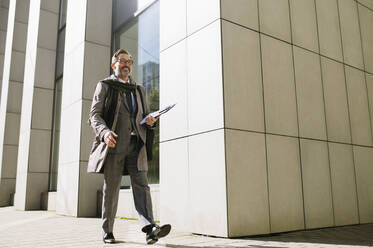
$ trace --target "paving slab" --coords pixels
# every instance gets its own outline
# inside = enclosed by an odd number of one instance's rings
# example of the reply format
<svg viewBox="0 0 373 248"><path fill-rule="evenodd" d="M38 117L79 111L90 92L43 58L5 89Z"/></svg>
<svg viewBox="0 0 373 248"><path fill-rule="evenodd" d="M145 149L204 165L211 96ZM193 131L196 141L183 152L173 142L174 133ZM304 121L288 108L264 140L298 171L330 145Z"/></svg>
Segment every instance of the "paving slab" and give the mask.
<svg viewBox="0 0 373 248"><path fill-rule="evenodd" d="M166 248L164 247L183 248L194 248L198 247L209 248L278 248L283 247L296 248L346 248L373 247L373 224L369 224L301 231L270 235L241 238L221 238L182 232L173 229L170 234L155 244L150 246L145 243L145 235L141 232L139 223L135 220L116 219L114 229L114 234L118 242L115 244L103 244L102 239L101 220L97 218L78 218L58 215L54 212L46 211L18 211L11 207L2 207L0 210L0 248L13 248L18 247L22 248L81 247L87 248L102 247L124 247L128 248L137 247Z"/></svg>

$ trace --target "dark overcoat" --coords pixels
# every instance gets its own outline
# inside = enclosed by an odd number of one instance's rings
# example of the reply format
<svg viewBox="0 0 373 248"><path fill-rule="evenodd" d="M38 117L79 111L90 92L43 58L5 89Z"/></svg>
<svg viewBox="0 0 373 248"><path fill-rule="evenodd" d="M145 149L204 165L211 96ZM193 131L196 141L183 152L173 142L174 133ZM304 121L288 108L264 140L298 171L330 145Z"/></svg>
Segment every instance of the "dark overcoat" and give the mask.
<svg viewBox="0 0 373 248"><path fill-rule="evenodd" d="M118 79L113 74L111 76L98 82L93 98L88 121L95 133L95 138L93 142L88 163L88 167L87 171L90 173L103 173L105 165L105 159L108 153L126 153L130 143L131 131L131 124L129 107L123 93L113 86L108 82L115 80L119 83ZM139 90L136 89L135 100L137 104L137 113L134 119L136 131L140 139L140 147L137 163L138 171L147 171L148 167L146 149L144 145L146 141L146 131L148 127L146 124L140 126L140 121L142 120L144 115ZM115 148L108 147L104 141L105 134L111 130L114 131L119 136L116 138L117 142ZM146 100L145 88L136 84L136 83L130 76L130 84L136 86L141 92L143 99L146 114L150 112ZM124 175L128 174L125 170Z"/></svg>

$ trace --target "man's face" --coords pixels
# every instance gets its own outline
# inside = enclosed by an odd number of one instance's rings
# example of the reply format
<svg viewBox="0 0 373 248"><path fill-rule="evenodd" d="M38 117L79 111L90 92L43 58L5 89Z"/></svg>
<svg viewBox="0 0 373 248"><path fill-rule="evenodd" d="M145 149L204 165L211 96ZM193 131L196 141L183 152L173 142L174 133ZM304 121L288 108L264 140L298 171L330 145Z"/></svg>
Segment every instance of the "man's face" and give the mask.
<svg viewBox="0 0 373 248"><path fill-rule="evenodd" d="M119 55L116 62L115 63L111 65L116 76L119 77L127 77L131 74L132 68L132 61L129 55L127 54L119 54Z"/></svg>

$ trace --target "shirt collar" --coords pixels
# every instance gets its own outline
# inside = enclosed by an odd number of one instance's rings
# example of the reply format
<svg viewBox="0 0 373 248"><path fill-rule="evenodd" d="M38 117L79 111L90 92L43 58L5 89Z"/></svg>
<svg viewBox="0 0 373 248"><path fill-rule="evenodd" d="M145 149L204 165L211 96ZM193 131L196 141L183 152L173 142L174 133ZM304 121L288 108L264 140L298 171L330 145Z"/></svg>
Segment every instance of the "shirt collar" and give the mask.
<svg viewBox="0 0 373 248"><path fill-rule="evenodd" d="M131 83L129 81L125 81L118 77L116 77L113 73L113 76L112 74L113 78L117 79L119 82L124 83Z"/></svg>

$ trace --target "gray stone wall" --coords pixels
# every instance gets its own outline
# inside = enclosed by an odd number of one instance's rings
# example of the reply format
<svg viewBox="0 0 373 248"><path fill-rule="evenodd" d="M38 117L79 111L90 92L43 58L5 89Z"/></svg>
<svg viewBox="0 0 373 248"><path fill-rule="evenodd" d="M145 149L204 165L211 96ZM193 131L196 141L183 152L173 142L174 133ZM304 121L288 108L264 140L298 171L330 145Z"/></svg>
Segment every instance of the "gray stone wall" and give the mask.
<svg viewBox="0 0 373 248"><path fill-rule="evenodd" d="M188 231L212 235L231 237L373 222L373 185L372 181L373 141L372 133L373 117L373 45L373 5L371 1L339 0L245 0L227 1L162 0L161 8L161 105L178 102L177 106L163 118L161 128L161 200L160 207L162 220Z"/></svg>

